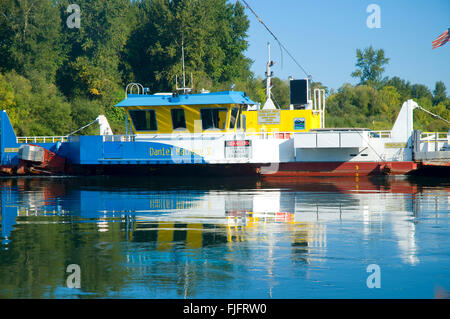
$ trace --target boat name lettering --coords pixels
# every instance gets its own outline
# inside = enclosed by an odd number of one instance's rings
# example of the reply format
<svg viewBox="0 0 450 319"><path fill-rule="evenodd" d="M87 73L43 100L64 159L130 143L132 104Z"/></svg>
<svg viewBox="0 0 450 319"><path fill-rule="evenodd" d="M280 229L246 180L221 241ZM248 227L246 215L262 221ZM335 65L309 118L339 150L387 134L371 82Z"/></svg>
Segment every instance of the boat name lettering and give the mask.
<svg viewBox="0 0 450 319"><path fill-rule="evenodd" d="M404 148L406 147L406 143L385 143L385 148Z"/></svg>
<svg viewBox="0 0 450 319"><path fill-rule="evenodd" d="M157 149L151 148L150 146L149 152L151 157L156 156L187 156L194 155L194 152L181 148L177 147L173 147L169 148L164 147Z"/></svg>
<svg viewBox="0 0 450 319"><path fill-rule="evenodd" d="M4 148L4 152L7 153L14 153L19 152L19 148Z"/></svg>

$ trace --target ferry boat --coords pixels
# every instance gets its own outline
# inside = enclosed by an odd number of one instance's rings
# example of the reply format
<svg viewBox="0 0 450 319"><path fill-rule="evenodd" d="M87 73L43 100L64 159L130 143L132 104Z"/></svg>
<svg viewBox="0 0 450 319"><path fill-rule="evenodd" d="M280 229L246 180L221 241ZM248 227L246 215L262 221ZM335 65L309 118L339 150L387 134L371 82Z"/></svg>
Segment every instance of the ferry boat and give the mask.
<svg viewBox="0 0 450 319"><path fill-rule="evenodd" d="M0 172L7 175L42 174L50 175L57 174L197 174L283 176L357 176L391 174L411 174L427 170L450 175L450 133L424 133L413 130L413 110L421 107L412 100L404 102L391 131L375 131L357 128L325 128L325 93L323 89L311 89L311 79L290 79L290 109L277 108L271 97L272 64L269 45L269 56L266 73L266 103L262 106L244 93L237 91L211 92L204 90L194 94L191 88L182 87L173 92L152 94L139 83L130 83L125 90L125 98L115 106L124 110L126 135L114 135L105 117L101 115L94 121L100 124L100 134L95 136L17 137L5 111L1 111L1 137L0 141L1 163Z"/></svg>

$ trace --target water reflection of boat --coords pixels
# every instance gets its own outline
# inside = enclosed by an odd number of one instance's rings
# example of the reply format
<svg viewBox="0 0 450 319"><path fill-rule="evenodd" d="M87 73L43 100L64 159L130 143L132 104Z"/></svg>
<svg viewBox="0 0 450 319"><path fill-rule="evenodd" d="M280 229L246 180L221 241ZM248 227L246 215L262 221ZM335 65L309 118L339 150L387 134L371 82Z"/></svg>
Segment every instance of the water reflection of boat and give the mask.
<svg viewBox="0 0 450 319"><path fill-rule="evenodd" d="M118 188L115 179L56 179L52 180L36 179L13 179L1 180L1 224L2 238L7 242L15 225L24 222L32 222L32 218L50 216L62 218L71 218L71 222L96 223L100 232L107 232L112 222L120 222L129 241L154 243L157 249L172 249L179 246L194 248L258 240L272 241L268 236L272 231L286 233L296 251L327 246L327 224L338 222L356 222L362 224L361 231L365 236L381 231L390 224L398 239L399 248L404 252L406 262L416 263L415 225L411 221L420 213L422 197L415 194L426 191L426 187L409 179L398 179L393 182L389 179L349 178L301 178L303 179L242 180L241 188L209 190L208 182L191 189L155 189L154 184L140 185L134 180L136 186L131 189ZM441 197L439 205L448 205L449 200ZM337 193L343 194L336 198Z"/></svg>
<svg viewBox="0 0 450 319"><path fill-rule="evenodd" d="M422 191L424 187L427 187L426 180L409 177L398 177L394 178L390 177L378 177L307 177L287 178L271 177L265 179L265 186L277 187L276 186L292 189L296 191L315 192L333 192L342 193L369 192L383 192L407 194L414 194ZM439 186L439 180L434 179L434 184L429 186ZM442 181L442 185L450 192L450 188Z"/></svg>

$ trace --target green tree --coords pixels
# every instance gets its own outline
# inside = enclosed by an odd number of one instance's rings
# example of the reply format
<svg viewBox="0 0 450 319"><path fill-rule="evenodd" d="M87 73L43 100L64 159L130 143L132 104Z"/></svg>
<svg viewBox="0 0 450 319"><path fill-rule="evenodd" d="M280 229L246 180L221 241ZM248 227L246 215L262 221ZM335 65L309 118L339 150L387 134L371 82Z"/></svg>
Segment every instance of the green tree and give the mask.
<svg viewBox="0 0 450 319"><path fill-rule="evenodd" d="M61 38L61 26L59 18L59 11L54 1L12 0L2 0L0 3L0 70L5 72L14 70L27 78L33 72L39 72L40 77L44 78L49 82L54 82L56 71L61 66L63 58L63 48Z"/></svg>
<svg viewBox="0 0 450 319"><path fill-rule="evenodd" d="M131 8L133 4L128 0L81 0L77 2L81 10L80 28L69 29L66 25L66 19L69 14L65 11L70 2L69 0L59 1L61 13L60 23L64 26L63 38L67 53L63 66L58 73L58 85L67 97L72 98L78 96L94 98L107 98L116 90L122 90L121 75L119 70L121 52L135 23Z"/></svg>
<svg viewBox="0 0 450 319"><path fill-rule="evenodd" d="M15 71L5 74L5 79L11 86L14 92L14 102L7 111L10 117L17 134L22 136L45 135L66 135L69 131L71 122L70 111L70 106L65 97L62 95L54 84L48 84L44 79L34 78L31 80L19 75Z"/></svg>
<svg viewBox="0 0 450 319"><path fill-rule="evenodd" d="M437 81L435 85L435 88L433 92L433 104L436 105L446 100L447 98L446 89L445 84L441 81Z"/></svg>
<svg viewBox="0 0 450 319"><path fill-rule="evenodd" d="M63 38L66 51L63 64L57 73L57 85L72 104L71 110L73 115L74 125L79 125L84 119L79 108L86 110L79 101L84 101L89 105L94 105L93 109L106 115L112 127L116 128L115 133L123 133L124 114L122 110L116 110L114 105L123 98L124 86L122 82L122 72L127 69L123 66L122 57L123 49L130 35L132 29L138 25L136 13L137 5L135 1L123 0L83 0L77 1L81 11L80 28L69 29L65 23L69 15L66 10L71 1L67 0L58 1L60 12L60 22L63 27ZM74 126L73 129L79 128Z"/></svg>
<svg viewBox="0 0 450 319"><path fill-rule="evenodd" d="M411 98L406 91L407 88L411 88L411 94L419 105L431 112L440 116L445 119L450 119L450 99L445 99L437 105L433 105L430 93L424 85L418 84L410 84L398 78L393 78L386 82L394 85L385 85L380 89L365 85L353 86L349 84L345 84L335 93L330 95L327 100L327 110L326 125L329 127L365 127L377 130L390 130L399 112L402 105L405 100ZM447 131L449 126L445 122L435 118L424 112L417 110L414 113L414 129L419 129L423 131ZM404 91L402 96L397 87Z"/></svg>
<svg viewBox="0 0 450 319"><path fill-rule="evenodd" d="M95 120L97 116L103 112L102 107L100 101L90 99L85 97L77 97L71 101L71 109L72 125L70 131L72 132L78 129ZM99 134L99 126L96 124L90 126L75 135L95 135Z"/></svg>
<svg viewBox="0 0 450 319"><path fill-rule="evenodd" d="M230 83L239 80L244 81L252 76L249 70L250 62L243 54L248 45L245 39L249 23L242 6L239 2L232 4L224 0L178 0L174 1L162 0L148 0L139 2L140 9L138 14L140 23L129 39L124 54L124 60L128 67L129 75L125 77L125 82L137 81L150 88L151 92L160 91L171 91L175 89L175 77L178 76L178 86L181 86L182 67L181 63L182 47L184 47L186 73L188 80L192 71L194 83L186 83L198 88L210 85L207 89L213 88L224 82Z"/></svg>
<svg viewBox="0 0 450 319"><path fill-rule="evenodd" d="M426 98L431 101L433 98L432 94L429 89L425 85L421 84L413 84L411 87L411 98L415 99L416 101L423 98Z"/></svg>
<svg viewBox="0 0 450 319"><path fill-rule="evenodd" d="M386 81L384 84L386 86L390 86L395 87L397 91L400 95L400 100L403 102L411 98L411 86L410 82L399 78L398 76L394 76Z"/></svg>
<svg viewBox="0 0 450 319"><path fill-rule="evenodd" d="M15 98L13 89L10 83L8 83L4 76L0 73L0 105L2 109L6 109L6 110L11 108L14 107L15 103Z"/></svg>
<svg viewBox="0 0 450 319"><path fill-rule="evenodd" d="M381 84L382 79L382 75L384 71L384 66L389 62L389 58L385 57L384 49L374 50L371 45L370 47L363 49L364 50L357 49L356 52L357 61L355 65L358 68L351 75L352 77L359 78L360 81L359 84L367 84L372 86Z"/></svg>
<svg viewBox="0 0 450 319"><path fill-rule="evenodd" d="M401 96L396 87L392 86L385 86L378 92L381 100L381 113L386 115L386 120L387 120L393 123L399 111L402 104Z"/></svg>
<svg viewBox="0 0 450 319"><path fill-rule="evenodd" d="M399 94L395 87L384 87L378 90L370 86L365 85L353 86L349 84L345 84L335 93L330 95L327 100L327 126L338 127L364 127L379 130L387 130L391 128L400 108L399 101Z"/></svg>

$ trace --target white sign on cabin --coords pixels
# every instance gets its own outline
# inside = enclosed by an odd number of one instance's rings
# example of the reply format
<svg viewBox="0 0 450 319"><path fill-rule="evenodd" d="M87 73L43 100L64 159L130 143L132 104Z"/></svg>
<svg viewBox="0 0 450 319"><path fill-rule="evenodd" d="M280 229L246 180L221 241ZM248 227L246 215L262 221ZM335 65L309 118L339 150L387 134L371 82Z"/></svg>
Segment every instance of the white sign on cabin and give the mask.
<svg viewBox="0 0 450 319"><path fill-rule="evenodd" d="M280 124L280 110L276 109L268 109L266 110L258 110L258 125L267 124Z"/></svg>

